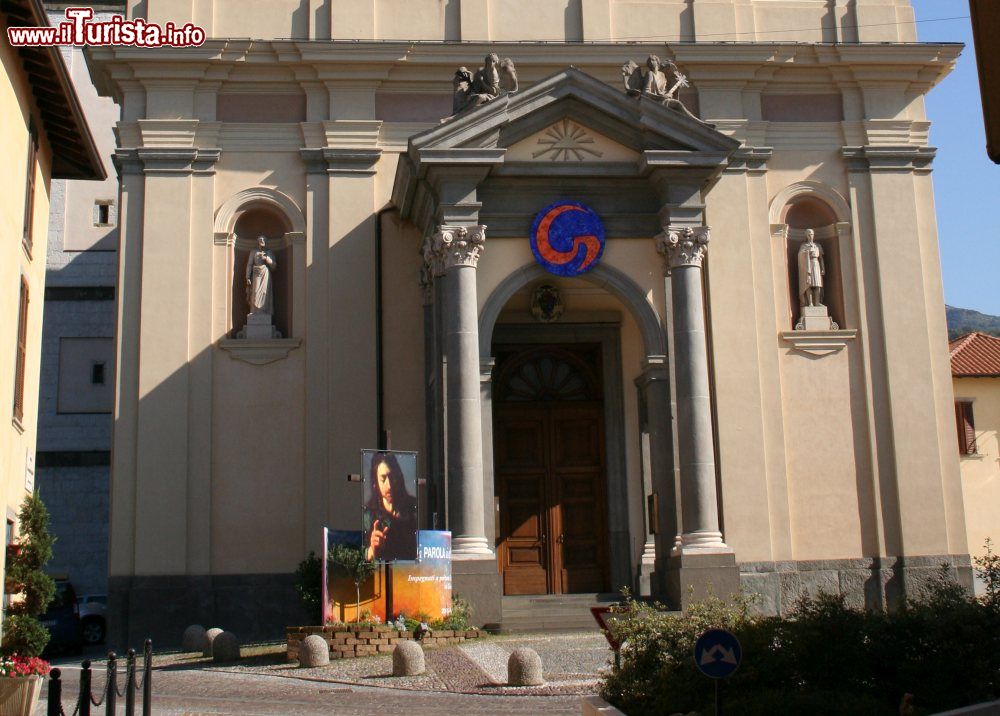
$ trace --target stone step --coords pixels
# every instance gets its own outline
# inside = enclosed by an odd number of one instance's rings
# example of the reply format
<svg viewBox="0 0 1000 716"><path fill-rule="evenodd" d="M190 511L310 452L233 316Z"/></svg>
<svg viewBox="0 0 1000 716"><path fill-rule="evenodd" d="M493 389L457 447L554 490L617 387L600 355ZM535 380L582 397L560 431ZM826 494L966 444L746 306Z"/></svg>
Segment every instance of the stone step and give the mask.
<svg viewBox="0 0 1000 716"><path fill-rule="evenodd" d="M501 632L572 631L596 631L598 627L590 611L591 606L611 604L619 599L619 595L609 594L586 593L582 594L550 595L526 595L506 596L502 597L502 617Z"/></svg>
<svg viewBox="0 0 1000 716"><path fill-rule="evenodd" d="M512 620L504 619L499 630L503 633L534 632L541 631L599 631L595 620L558 619Z"/></svg>

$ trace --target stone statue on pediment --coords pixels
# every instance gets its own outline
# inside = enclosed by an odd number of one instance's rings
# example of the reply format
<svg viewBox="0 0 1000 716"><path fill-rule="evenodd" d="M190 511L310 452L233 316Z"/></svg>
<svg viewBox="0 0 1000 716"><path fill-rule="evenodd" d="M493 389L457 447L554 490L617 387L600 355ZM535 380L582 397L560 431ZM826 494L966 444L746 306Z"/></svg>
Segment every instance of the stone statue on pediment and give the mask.
<svg viewBox="0 0 1000 716"><path fill-rule="evenodd" d="M510 58L500 60L497 54L491 53L484 59L484 65L473 74L465 66L457 69L453 78L453 116L482 105L500 97L517 91L518 84L515 66Z"/></svg>
<svg viewBox="0 0 1000 716"><path fill-rule="evenodd" d="M662 60L656 55L648 55L646 62L646 73L635 61L629 60L622 65L621 71L624 88L627 94L639 98L649 98L700 122L702 121L689 112L676 96L680 89L690 86L686 76L679 72L675 64L668 59Z"/></svg>

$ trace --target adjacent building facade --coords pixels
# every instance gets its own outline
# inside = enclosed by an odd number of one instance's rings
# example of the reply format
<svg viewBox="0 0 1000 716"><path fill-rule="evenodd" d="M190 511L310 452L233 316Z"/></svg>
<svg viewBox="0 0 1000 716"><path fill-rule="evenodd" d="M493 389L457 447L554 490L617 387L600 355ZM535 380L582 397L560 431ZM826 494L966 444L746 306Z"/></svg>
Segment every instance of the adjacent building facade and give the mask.
<svg viewBox="0 0 1000 716"><path fill-rule="evenodd" d="M986 334L973 332L949 342L955 399L955 412L963 491L965 501L969 554L981 558L986 552L986 539L992 540L994 554L998 551L997 543L1000 538L1000 440L1000 338ZM983 588L977 579L977 590Z"/></svg>
<svg viewBox="0 0 1000 716"><path fill-rule="evenodd" d="M120 113L112 100L96 95L81 48L64 47L61 53L82 108L93 133L106 175L102 182L54 180L51 187L44 316L36 462L36 476L39 492L51 515L50 529L59 544L47 568L54 573L68 576L78 594L104 594L107 588L110 459L114 386L115 285L117 277L117 177L110 160L115 148L114 127ZM71 4L47 3L50 25L65 21L63 9ZM98 21L110 19L115 6L93 6Z"/></svg>
<svg viewBox="0 0 1000 716"><path fill-rule="evenodd" d="M944 561L965 584L971 583L962 489L954 446L953 407L923 96L950 71L960 47L916 43L909 2L560 0L524 2L409 0L244 2L147 0L128 11L157 23L197 24L212 38L196 49L92 48L87 56L99 91L121 104L115 160L121 178L116 391L112 456L110 594L120 636L176 639L188 622L219 624L248 636L272 634L297 617L290 573L319 540L321 528L358 529L360 449L382 446L420 451L422 524L452 530L455 590L472 599L478 622L502 622L502 595L614 591L625 585L683 606L689 595L744 587L762 594L768 611L786 611L801 590L840 592L856 605L882 606L913 590ZM245 287L260 236L272 260L273 309L263 312ZM573 213L600 219L603 249L596 233L573 233ZM569 244L545 244L562 231Z"/></svg>
<svg viewBox="0 0 1000 716"><path fill-rule="evenodd" d="M25 495L36 488L35 450L38 432L38 400L47 243L48 213L53 179L102 179L106 176L59 50L44 48L13 48L6 40L7 27L47 25L41 3L34 0L15 0L0 7L0 27L5 39L0 48L3 70L0 82L1 139L5 160L1 170L0 223L2 260L0 264L0 345L4 347L0 360L0 404L5 413L0 430L0 489L5 511L7 544L15 541L18 532L17 513Z"/></svg>

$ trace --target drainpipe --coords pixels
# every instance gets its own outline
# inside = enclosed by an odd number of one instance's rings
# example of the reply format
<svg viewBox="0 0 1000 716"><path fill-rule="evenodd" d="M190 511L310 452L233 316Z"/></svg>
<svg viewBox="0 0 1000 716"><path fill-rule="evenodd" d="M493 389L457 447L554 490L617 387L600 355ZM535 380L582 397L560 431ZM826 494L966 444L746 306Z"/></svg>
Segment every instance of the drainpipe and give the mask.
<svg viewBox="0 0 1000 716"><path fill-rule="evenodd" d="M383 307L382 284L383 261L382 248L382 218L385 213L393 211L394 207L390 206L377 211L375 219L375 247L376 255L375 286L376 336L375 340L376 380L376 395L377 445L379 450L386 450L391 448L391 441L390 434L385 425L384 402L383 335Z"/></svg>

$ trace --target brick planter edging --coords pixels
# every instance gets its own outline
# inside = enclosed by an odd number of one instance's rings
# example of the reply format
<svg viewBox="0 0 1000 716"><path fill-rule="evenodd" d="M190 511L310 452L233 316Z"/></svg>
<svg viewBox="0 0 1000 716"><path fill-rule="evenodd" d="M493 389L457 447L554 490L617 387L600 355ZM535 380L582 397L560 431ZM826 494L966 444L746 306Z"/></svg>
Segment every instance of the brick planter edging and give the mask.
<svg viewBox="0 0 1000 716"><path fill-rule="evenodd" d="M412 632L398 630L390 626L381 625L373 627L349 628L326 626L303 626L286 628L287 640L287 661L297 661L301 643L307 636L315 634L321 635L329 645L330 659L351 658L382 653L391 653L395 645L402 641L413 641L414 637ZM424 648L457 644L469 639L480 638L485 632L480 629L456 630L435 630L428 633L419 641Z"/></svg>

